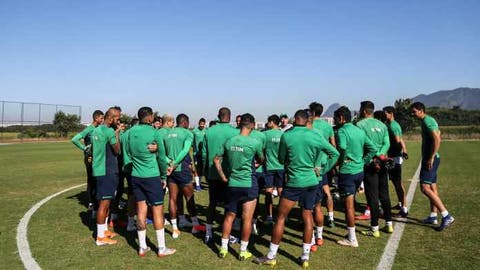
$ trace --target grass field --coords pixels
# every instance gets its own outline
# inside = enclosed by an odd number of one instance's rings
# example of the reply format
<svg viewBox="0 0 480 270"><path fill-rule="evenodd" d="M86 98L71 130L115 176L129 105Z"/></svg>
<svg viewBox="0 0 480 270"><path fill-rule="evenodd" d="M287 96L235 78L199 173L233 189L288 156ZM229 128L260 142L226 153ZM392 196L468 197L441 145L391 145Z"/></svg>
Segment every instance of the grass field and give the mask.
<svg viewBox="0 0 480 270"><path fill-rule="evenodd" d="M257 266L249 262L240 262L235 257L239 248L238 244L232 245L230 256L222 260L216 255L220 241L218 224L216 230L216 245L207 246L202 243L203 235L195 236L185 232L175 241L170 236L170 227L167 227L166 244L179 250L176 255L159 260L153 252L142 258L136 256L137 245L135 241L135 234L126 233L123 229L117 229L119 243L114 246L98 247L93 244L92 231L94 225L86 211L84 188L78 188L54 198L38 210L30 220L28 237L33 255L43 269L185 269L250 269ZM475 245L480 239L480 219L477 213L479 204L476 197L480 192L480 186L476 168L480 162L480 141L463 142L444 142L441 149L442 163L440 167L440 193L451 213L455 215L457 221L452 227L441 233L418 222L429 213L427 201L418 188L394 265L394 269L480 269L480 249ZM19 269L23 267L18 255L15 239L18 222L27 210L34 204L45 197L68 187L83 183L85 176L81 153L70 143L40 143L36 144L20 144L0 146L0 201L1 205L0 236L1 249L0 258L2 269ZM378 264L389 235L383 234L378 240L357 235L360 247L356 249L342 248L334 242L346 234L343 212L336 212L337 227L333 229L325 228L324 235L326 242L323 248L311 255L311 269L373 269ZM278 269L295 269L300 267L293 261L301 253L301 226L298 221L298 211L294 211L280 247ZM419 144L409 143L410 159L404 164L403 179L411 179L418 165ZM266 253L271 233L267 230L265 235L252 237L250 249L256 255ZM205 221L205 209L208 193L204 191L196 194L201 220ZM156 244L153 228L149 225L148 237ZM357 230L368 228L368 222L357 222ZM392 191L392 203L396 203L396 197ZM360 195L360 201L365 199Z"/></svg>

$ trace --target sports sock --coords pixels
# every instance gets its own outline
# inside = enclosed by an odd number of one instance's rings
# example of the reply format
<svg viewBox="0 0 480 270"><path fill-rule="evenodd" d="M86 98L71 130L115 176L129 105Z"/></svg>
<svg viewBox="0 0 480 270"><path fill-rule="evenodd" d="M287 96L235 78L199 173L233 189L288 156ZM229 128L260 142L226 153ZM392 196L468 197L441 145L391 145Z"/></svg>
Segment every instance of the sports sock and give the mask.
<svg viewBox="0 0 480 270"><path fill-rule="evenodd" d="M240 251L242 252L247 250L247 249L249 242L247 241L241 241Z"/></svg>
<svg viewBox="0 0 480 270"><path fill-rule="evenodd" d="M316 238L323 239L323 226L316 226Z"/></svg>
<svg viewBox="0 0 480 270"><path fill-rule="evenodd" d="M275 245L277 244L270 243L269 251L267 255L267 256L269 259L273 259L275 258L278 251L279 245Z"/></svg>
<svg viewBox="0 0 480 270"><path fill-rule="evenodd" d="M172 219L170 220L172 227L173 230L178 230L177 219Z"/></svg>
<svg viewBox="0 0 480 270"><path fill-rule="evenodd" d="M228 245L229 241L228 237L227 239L222 238L221 241L221 245L222 249L227 249L228 251Z"/></svg>
<svg viewBox="0 0 480 270"><path fill-rule="evenodd" d="M444 218L448 216L449 214L450 213L446 210L442 212L441 213L442 217Z"/></svg>
<svg viewBox="0 0 480 270"><path fill-rule="evenodd" d="M139 244L140 248L146 249L147 248L146 239L146 230L141 230L143 231L138 230L137 233L139 241Z"/></svg>
<svg viewBox="0 0 480 270"><path fill-rule="evenodd" d="M348 239L353 242L354 241L356 241L356 238L355 227L348 227Z"/></svg>
<svg viewBox="0 0 480 270"><path fill-rule="evenodd" d="M163 227L162 229L154 231L156 232L156 233L158 248L160 250L164 250L166 248L165 243L165 232Z"/></svg>

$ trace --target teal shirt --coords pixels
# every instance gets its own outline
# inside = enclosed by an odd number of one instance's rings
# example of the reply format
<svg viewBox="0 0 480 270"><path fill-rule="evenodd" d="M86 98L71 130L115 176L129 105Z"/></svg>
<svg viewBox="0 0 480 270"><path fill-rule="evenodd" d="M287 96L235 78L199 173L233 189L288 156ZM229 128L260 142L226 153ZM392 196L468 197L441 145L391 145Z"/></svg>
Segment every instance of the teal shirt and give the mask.
<svg viewBox="0 0 480 270"><path fill-rule="evenodd" d="M73 137L71 140L72 143L78 148L83 151L84 151L86 146L90 144L91 144L91 136L95 127L94 125L89 125L84 129ZM84 144L81 143L80 139L84 139Z"/></svg>
<svg viewBox="0 0 480 270"><path fill-rule="evenodd" d="M388 130L386 125L380 121L372 117L366 118L359 121L356 125L364 131L366 135L377 147L377 151L376 155L387 155L388 150L390 146L390 142L389 137Z"/></svg>
<svg viewBox="0 0 480 270"><path fill-rule="evenodd" d="M182 171L182 162L186 157L188 155L193 142L193 135L188 129L181 127L175 127L166 132L163 138L166 154L168 159L172 161L174 166L178 166L175 171Z"/></svg>
<svg viewBox="0 0 480 270"><path fill-rule="evenodd" d="M330 141L330 138L334 137L334 133L333 128L329 123L324 120L320 119L314 119L312 125L314 129L318 130L325 140Z"/></svg>
<svg viewBox="0 0 480 270"><path fill-rule="evenodd" d="M267 171L278 170L283 170L284 166L279 162L278 158L278 154L281 136L283 135L283 132L279 129L271 129L264 132L266 138L265 153L266 158L265 162Z"/></svg>
<svg viewBox="0 0 480 270"><path fill-rule="evenodd" d="M111 145L115 145L117 143L117 139L115 133L113 129L104 125L99 125L92 133L92 146L93 150L92 155L92 162L93 176L103 176L107 174L111 174L118 173L118 162L115 154Z"/></svg>
<svg viewBox="0 0 480 270"><path fill-rule="evenodd" d="M239 130L233 127L228 123L217 123L216 125L207 129L205 136L205 142L203 146L202 153L202 158L206 166L207 172L207 176L208 180L221 180L215 167L213 160L222 150L226 141L231 138L239 134ZM223 169L226 170L227 166L225 159L222 164Z"/></svg>
<svg viewBox="0 0 480 270"><path fill-rule="evenodd" d="M264 133L257 130L252 130L249 136L257 140L260 144L262 148L262 152L263 152L266 146L266 137ZM259 173L263 172L263 165L260 165L257 169L256 167L256 172L260 172Z"/></svg>
<svg viewBox="0 0 480 270"><path fill-rule="evenodd" d="M374 157L377 152L377 146L368 138L363 130L351 123L347 123L337 130L337 147L340 153L339 165L341 174L357 174L363 172L365 164L369 162ZM368 150L364 156L364 149Z"/></svg>
<svg viewBox="0 0 480 270"><path fill-rule="evenodd" d="M127 145L126 152L132 164L132 176L143 178L157 177L160 176L164 179L166 173L167 165L164 158L157 159L157 155L165 157L165 149L163 145L161 136L155 128L148 124L138 124L133 127L127 132L127 136L125 139ZM158 148L157 153L151 153L148 148L149 144L157 143Z"/></svg>
<svg viewBox="0 0 480 270"><path fill-rule="evenodd" d="M193 149L194 155L202 154L201 153L205 138L206 130L205 128L201 130L197 127L198 128L193 129L192 134L193 132L193 138L194 142L193 145Z"/></svg>
<svg viewBox="0 0 480 270"><path fill-rule="evenodd" d="M223 159L226 159L229 171L228 184L229 187L245 187L249 188L252 187L252 177L254 166L253 162L256 155L261 159L263 159L263 152L261 143L257 140L250 136L237 135L237 136L231 138L226 142L222 152L219 153L219 157L223 155Z"/></svg>
<svg viewBox="0 0 480 270"><path fill-rule="evenodd" d="M438 124L434 118L428 115L426 115L422 121L421 125L422 133L422 158L425 159L431 158L430 157L434 148L434 140L432 134L432 132L436 131L440 131L439 128ZM439 157L439 153L435 153L436 156Z"/></svg>
<svg viewBox="0 0 480 270"><path fill-rule="evenodd" d="M317 161L322 151L328 155L329 159L327 169L331 169L334 165L340 155L337 150L316 132L305 127L295 126L294 128L284 133L281 138L279 149L279 162L286 165L286 173L287 177L286 186L291 187L300 188L318 185L317 175L315 171Z"/></svg>

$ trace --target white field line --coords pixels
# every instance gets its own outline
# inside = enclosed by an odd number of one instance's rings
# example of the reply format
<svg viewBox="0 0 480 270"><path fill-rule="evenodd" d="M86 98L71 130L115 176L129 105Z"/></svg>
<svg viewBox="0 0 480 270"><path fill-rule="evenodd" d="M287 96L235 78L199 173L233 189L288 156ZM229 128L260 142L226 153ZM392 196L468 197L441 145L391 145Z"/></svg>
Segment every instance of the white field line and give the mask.
<svg viewBox="0 0 480 270"><path fill-rule="evenodd" d="M400 222L395 224L395 229L393 234L391 235L383 253L380 261L376 269L379 270L389 270L392 268L402 235L405 228L406 223ZM407 201L407 205L410 207L412 203L416 188L419 181L420 170L421 168L421 163L420 163L413 177L409 187L406 199Z"/></svg>
<svg viewBox="0 0 480 270"><path fill-rule="evenodd" d="M32 256L27 237L27 229L29 221L33 214L44 204L53 198L63 193L67 192L71 190L85 185L86 184L81 184L63 190L47 197L37 203L28 210L22 218L19 223L17 229L17 234L16 238L17 242L17 246L21 260L27 270L33 269L37 270L41 268Z"/></svg>

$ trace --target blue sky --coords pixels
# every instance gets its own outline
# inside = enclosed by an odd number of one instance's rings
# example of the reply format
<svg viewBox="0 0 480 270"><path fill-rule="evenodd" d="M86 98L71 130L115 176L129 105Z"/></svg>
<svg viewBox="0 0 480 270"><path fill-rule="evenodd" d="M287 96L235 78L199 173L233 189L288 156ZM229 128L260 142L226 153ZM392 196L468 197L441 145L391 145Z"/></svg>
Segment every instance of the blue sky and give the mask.
<svg viewBox="0 0 480 270"><path fill-rule="evenodd" d="M158 111L173 113L185 112L195 121L202 116L212 119L220 106L229 106L235 114L251 111L261 122L268 114L285 112L291 114L297 109L305 107L312 101L318 101L327 106L336 101L357 110L360 100L371 99L379 107L393 103L394 99L464 86L480 88L480 1L343 1L339 3L319 1L17 1L1 0L0 5L0 100L11 100L82 105L84 121L88 121L93 110L104 109L114 104L122 106L126 113L134 114L140 106L147 105Z"/></svg>

